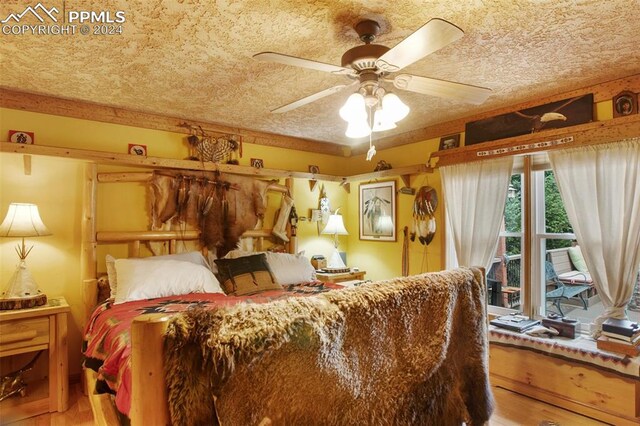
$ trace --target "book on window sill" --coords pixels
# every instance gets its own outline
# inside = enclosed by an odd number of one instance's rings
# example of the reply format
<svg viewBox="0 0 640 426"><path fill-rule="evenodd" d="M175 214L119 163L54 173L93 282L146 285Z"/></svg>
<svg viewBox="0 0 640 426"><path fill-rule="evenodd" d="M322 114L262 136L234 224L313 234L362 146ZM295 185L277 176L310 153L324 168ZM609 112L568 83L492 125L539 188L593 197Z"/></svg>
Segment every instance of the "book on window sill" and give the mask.
<svg viewBox="0 0 640 426"><path fill-rule="evenodd" d="M605 331L602 331L601 333L603 337L607 337L607 340L619 341L619 342L636 345L640 343L640 333L637 334L631 337L621 335Z"/></svg>
<svg viewBox="0 0 640 426"><path fill-rule="evenodd" d="M522 332L536 325L540 324L540 320L534 320L522 315L506 315L494 319L490 321L490 324L500 328L503 328L512 331L518 332Z"/></svg>
<svg viewBox="0 0 640 426"><path fill-rule="evenodd" d="M633 357L640 355L640 346L627 344L623 342L618 342L610 340L606 340L601 336L597 341L597 348L606 351L618 353L627 355Z"/></svg>
<svg viewBox="0 0 640 426"><path fill-rule="evenodd" d="M640 333L640 326L637 322L633 322L629 320L625 320L612 318L607 318L602 324L602 331L605 332L613 333L624 336L631 337Z"/></svg>

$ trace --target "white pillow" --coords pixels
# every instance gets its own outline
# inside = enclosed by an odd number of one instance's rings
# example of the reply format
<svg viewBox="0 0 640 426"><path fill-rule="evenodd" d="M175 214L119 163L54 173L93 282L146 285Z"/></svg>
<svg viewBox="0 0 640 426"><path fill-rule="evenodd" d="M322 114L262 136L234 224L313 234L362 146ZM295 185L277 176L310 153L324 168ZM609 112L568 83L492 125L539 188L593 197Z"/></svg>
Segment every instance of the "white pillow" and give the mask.
<svg viewBox="0 0 640 426"><path fill-rule="evenodd" d="M119 304L124 302L192 293L224 293L218 281L207 267L189 262L174 260L160 260L156 258L134 259L117 259L114 264L118 279L118 283L114 303Z"/></svg>
<svg viewBox="0 0 640 426"><path fill-rule="evenodd" d="M239 249L235 249L230 251L223 257L226 259L232 259L249 256L261 253L264 253L262 252L253 252Z"/></svg>
<svg viewBox="0 0 640 426"><path fill-rule="evenodd" d="M136 258L136 260L173 260L190 262L194 264L201 265L209 268L209 265L201 253L197 251L190 252L142 258ZM106 267L111 293L111 297L115 297L117 293L118 279L115 264L116 259L110 255L106 255Z"/></svg>
<svg viewBox="0 0 640 426"><path fill-rule="evenodd" d="M297 284L313 281L316 279L316 274L315 269L311 264L309 259L302 255L298 255L283 253L266 252L266 256L267 262L278 283L282 285Z"/></svg>

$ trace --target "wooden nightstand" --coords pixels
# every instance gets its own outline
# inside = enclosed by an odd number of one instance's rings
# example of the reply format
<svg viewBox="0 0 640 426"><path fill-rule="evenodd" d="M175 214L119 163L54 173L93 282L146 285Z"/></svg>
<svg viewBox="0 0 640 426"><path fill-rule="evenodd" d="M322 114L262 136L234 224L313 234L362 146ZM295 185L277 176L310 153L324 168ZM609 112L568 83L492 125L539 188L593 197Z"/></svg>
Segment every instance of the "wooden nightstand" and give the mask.
<svg viewBox="0 0 640 426"><path fill-rule="evenodd" d="M326 282L331 282L338 283L346 281L359 280L364 280L365 275L367 271L349 271L351 272L337 273L333 273L317 272L316 276L319 281Z"/></svg>
<svg viewBox="0 0 640 426"><path fill-rule="evenodd" d="M46 379L28 383L25 397L13 396L0 403L0 416L3 424L49 412L64 411L68 409L68 358L67 335L67 314L70 309L65 299L61 297L49 299L46 305L30 309L0 311L0 358L29 353L35 354L41 350L48 350L39 357L38 364L48 357L48 373ZM4 375L12 371L3 371Z"/></svg>

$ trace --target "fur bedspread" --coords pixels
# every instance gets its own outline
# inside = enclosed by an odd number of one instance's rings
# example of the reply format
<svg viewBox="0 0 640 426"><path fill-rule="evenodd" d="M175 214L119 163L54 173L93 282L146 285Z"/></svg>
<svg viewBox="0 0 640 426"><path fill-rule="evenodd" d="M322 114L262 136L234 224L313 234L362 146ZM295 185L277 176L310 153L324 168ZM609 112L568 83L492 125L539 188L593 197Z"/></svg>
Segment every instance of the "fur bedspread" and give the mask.
<svg viewBox="0 0 640 426"><path fill-rule="evenodd" d="M488 376L488 360L484 290L480 270L461 268L455 270L394 279L306 298L294 298L261 305L244 304L212 311L196 309L175 317L169 325L165 341L167 383L169 390L169 406L173 424L273 425L352 425L440 425L481 424L489 419L494 406Z"/></svg>

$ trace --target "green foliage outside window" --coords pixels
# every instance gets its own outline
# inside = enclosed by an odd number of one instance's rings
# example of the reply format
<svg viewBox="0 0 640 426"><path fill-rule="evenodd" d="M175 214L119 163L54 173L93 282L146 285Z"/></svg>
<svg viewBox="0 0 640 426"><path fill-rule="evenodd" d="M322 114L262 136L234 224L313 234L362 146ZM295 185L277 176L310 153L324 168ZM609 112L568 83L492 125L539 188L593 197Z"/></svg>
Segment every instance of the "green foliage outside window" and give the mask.
<svg viewBox="0 0 640 426"><path fill-rule="evenodd" d="M545 221L546 233L572 233L573 231L567 215L552 171L549 170L545 172L544 180L545 192ZM516 174L512 176L509 189L510 193L506 200L505 211L505 229L509 232L521 232L522 214L521 193L522 195L522 175ZM521 254L520 242L520 238L507 238L506 242L508 255ZM571 246L571 240L553 239L548 239L546 250Z"/></svg>

